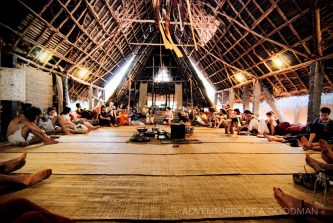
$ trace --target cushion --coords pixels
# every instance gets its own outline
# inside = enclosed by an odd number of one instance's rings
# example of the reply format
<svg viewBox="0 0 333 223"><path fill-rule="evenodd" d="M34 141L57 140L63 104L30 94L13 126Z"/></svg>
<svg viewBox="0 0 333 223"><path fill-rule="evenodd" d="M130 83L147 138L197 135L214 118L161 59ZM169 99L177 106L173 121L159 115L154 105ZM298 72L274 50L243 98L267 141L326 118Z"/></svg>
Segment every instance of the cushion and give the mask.
<svg viewBox="0 0 333 223"><path fill-rule="evenodd" d="M291 126L285 129L286 134L290 134L294 135L301 134L306 132L306 126L304 125L294 125L296 126Z"/></svg>
<svg viewBox="0 0 333 223"><path fill-rule="evenodd" d="M289 122L284 122L280 124L275 127L275 131L277 135L282 135L286 134L285 130L289 127L291 126Z"/></svg>

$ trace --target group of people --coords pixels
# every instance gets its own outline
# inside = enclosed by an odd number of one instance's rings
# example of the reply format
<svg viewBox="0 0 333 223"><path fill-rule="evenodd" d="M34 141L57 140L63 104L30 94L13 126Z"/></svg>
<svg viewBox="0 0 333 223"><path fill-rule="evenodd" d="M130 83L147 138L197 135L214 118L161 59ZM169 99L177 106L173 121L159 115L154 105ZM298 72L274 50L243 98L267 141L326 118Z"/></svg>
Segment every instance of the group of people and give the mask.
<svg viewBox="0 0 333 223"><path fill-rule="evenodd" d="M48 108L44 115L40 109L29 104L23 104L21 112L11 120L7 132L7 139L10 144L15 145L26 146L35 142L42 142L45 144L56 144L59 142L48 136L58 133L69 134L86 133L99 127L92 125L88 120L97 115L93 113L81 108L80 104L76 104L77 110L73 113L69 107L65 107L62 112L58 116L56 109L52 107ZM212 109L208 112L204 112L198 108L191 110L179 112L178 117L179 124L205 126L213 128L225 128L226 135L239 134L243 131L261 133L270 141L275 141L284 142L286 138L275 135L275 129L279 122L273 112L266 112L266 119L260 121L252 112L245 110L242 114L239 109L231 109L228 105L216 112ZM299 143L304 150L320 150L322 159L325 161L321 163L307 154L305 158L306 163L313 168L315 172L324 171L333 175L333 152L332 145L327 142L333 138L333 121L329 117L331 110L324 106L320 111L320 116L313 123L309 125L309 133L300 138ZM146 105L139 114L134 107L129 111L125 108L116 109L112 102L108 107L101 105L97 114L100 126L112 126L137 124L138 120L145 120L145 124L155 124L155 111ZM4 162L0 162L0 185L17 184L27 187L50 177L52 173L52 169L44 169L31 174L25 174L11 175L11 173L21 168L25 165L27 157L26 152L19 157ZM22 210L17 218L23 217L25 223L27 219L39 220L40 217L44 215L56 220L62 219L62 222L73 222L73 221L54 214L24 199L20 199L4 204L0 205L0 214L2 216L9 216L6 222L21 222L19 221L10 221L10 212L3 212L15 207L14 203L19 204L25 204L21 207L27 207L27 210ZM311 204L284 193L280 188L273 188L274 196L279 204L286 210L294 209L298 209L300 214L306 208L320 208ZM318 220L326 219L333 216L333 211L330 209L325 209L321 208L323 215L315 216L310 214L308 217ZM168 107L164 113L163 124L171 125L174 121L173 111ZM7 213L7 215L2 215L1 213Z"/></svg>
<svg viewBox="0 0 333 223"><path fill-rule="evenodd" d="M201 126L213 128L225 128L225 132L227 136L234 134L239 134L242 132L247 132L256 134L259 133L267 133L271 135L275 135L275 128L279 123L279 121L272 111L266 113L267 119L258 119L250 110L245 110L242 114L239 109L233 109L228 105L226 105L217 112L212 108L207 112L196 108L191 112L188 113L184 112L179 113L179 120L183 121L184 120L194 126Z"/></svg>

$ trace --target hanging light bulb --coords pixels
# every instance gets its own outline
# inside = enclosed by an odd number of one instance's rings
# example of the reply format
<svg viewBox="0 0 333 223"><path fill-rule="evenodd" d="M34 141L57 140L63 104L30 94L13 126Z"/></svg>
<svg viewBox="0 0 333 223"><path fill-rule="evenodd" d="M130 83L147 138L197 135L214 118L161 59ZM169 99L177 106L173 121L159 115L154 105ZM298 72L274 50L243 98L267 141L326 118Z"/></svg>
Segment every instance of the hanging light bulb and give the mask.
<svg viewBox="0 0 333 223"><path fill-rule="evenodd" d="M90 72L85 68L81 68L78 73L79 75L79 77L83 78Z"/></svg>
<svg viewBox="0 0 333 223"><path fill-rule="evenodd" d="M273 63L273 64L276 68L281 69L287 66L288 64L288 62L287 58L283 55L278 55L271 58L271 59Z"/></svg>
<svg viewBox="0 0 333 223"><path fill-rule="evenodd" d="M37 58L41 63L46 63L52 58L52 54L50 52L42 50L38 55Z"/></svg>
<svg viewBox="0 0 333 223"><path fill-rule="evenodd" d="M234 75L235 80L240 83L244 82L246 79L243 73L238 73Z"/></svg>

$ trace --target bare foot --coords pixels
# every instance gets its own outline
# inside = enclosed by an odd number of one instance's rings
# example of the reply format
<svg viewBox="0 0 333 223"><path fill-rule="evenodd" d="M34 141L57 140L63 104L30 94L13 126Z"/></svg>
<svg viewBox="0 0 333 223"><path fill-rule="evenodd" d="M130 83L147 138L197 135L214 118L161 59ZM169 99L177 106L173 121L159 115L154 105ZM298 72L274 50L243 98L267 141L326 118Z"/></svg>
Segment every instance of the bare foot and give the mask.
<svg viewBox="0 0 333 223"><path fill-rule="evenodd" d="M59 142L55 140L51 139L46 139L44 142L45 145L56 144L60 143Z"/></svg>
<svg viewBox="0 0 333 223"><path fill-rule="evenodd" d="M27 186L30 186L41 181L50 177L52 173L52 170L50 169L45 169L40 171L39 171L35 173L25 176L22 177L22 183Z"/></svg>
<svg viewBox="0 0 333 223"><path fill-rule="evenodd" d="M267 141L270 141L271 143L272 140L269 135L265 132L264 131L263 136L269 140Z"/></svg>
<svg viewBox="0 0 333 223"><path fill-rule="evenodd" d="M71 135L72 133L68 131L64 131L64 134L67 135Z"/></svg>
<svg viewBox="0 0 333 223"><path fill-rule="evenodd" d="M307 150L312 149L312 144L310 143L309 142L305 136L302 136L301 138L301 142L303 145Z"/></svg>
<svg viewBox="0 0 333 223"><path fill-rule="evenodd" d="M302 142L303 141L298 140L298 146L299 144L300 148L301 146L304 151L307 151L312 148L310 147L309 147Z"/></svg>
<svg viewBox="0 0 333 223"><path fill-rule="evenodd" d="M325 156L325 161L330 164L333 163L333 153L332 149L331 149L326 141L322 140L319 141L319 142L321 150L322 150L322 156Z"/></svg>
<svg viewBox="0 0 333 223"><path fill-rule="evenodd" d="M14 162L18 162L22 160L25 160L27 156L27 152L24 152L22 155L16 158L9 160L3 163L8 164Z"/></svg>
<svg viewBox="0 0 333 223"><path fill-rule="evenodd" d="M284 210L284 211L290 215L298 215L303 212L302 207L302 201L290 195L286 194L279 188L273 187L274 195L275 199Z"/></svg>
<svg viewBox="0 0 333 223"><path fill-rule="evenodd" d="M28 153L23 153L20 157L10 160L4 163L5 168L4 169L4 173L7 174L12 172L21 168L25 165L26 161L25 161L27 154Z"/></svg>
<svg viewBox="0 0 333 223"><path fill-rule="evenodd" d="M306 156L306 160L307 164L313 168L316 172L319 172L320 169L324 168L324 164L321 163L312 158L307 154Z"/></svg>

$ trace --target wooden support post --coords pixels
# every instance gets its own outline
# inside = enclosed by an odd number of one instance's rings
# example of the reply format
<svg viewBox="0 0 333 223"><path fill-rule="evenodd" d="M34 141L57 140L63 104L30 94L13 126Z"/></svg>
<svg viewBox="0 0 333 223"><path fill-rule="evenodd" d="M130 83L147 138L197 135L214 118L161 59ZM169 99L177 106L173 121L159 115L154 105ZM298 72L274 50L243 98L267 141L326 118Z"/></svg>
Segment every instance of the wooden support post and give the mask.
<svg viewBox="0 0 333 223"><path fill-rule="evenodd" d="M250 94L250 90L249 86L245 86L243 90L242 98L243 106L243 111L248 110L249 110Z"/></svg>
<svg viewBox="0 0 333 223"><path fill-rule="evenodd" d="M128 82L128 113L130 111L130 107L131 93L131 77L129 77Z"/></svg>
<svg viewBox="0 0 333 223"><path fill-rule="evenodd" d="M225 106L228 102L228 96L226 92L224 91L222 91L222 96L221 97L223 98L221 98L223 106L224 104Z"/></svg>
<svg viewBox="0 0 333 223"><path fill-rule="evenodd" d="M175 100L177 104L176 108L176 111L181 111L183 107L183 96L182 87L182 83L175 83L175 96L174 94L175 99L174 102Z"/></svg>
<svg viewBox="0 0 333 223"><path fill-rule="evenodd" d="M214 102L214 106L216 109L217 106L219 94L217 93L215 93Z"/></svg>
<svg viewBox="0 0 333 223"><path fill-rule="evenodd" d="M102 93L102 100L105 101L105 90L103 88Z"/></svg>
<svg viewBox="0 0 333 223"><path fill-rule="evenodd" d="M308 113L307 122L308 124L314 121L319 115L321 103L322 85L323 79L323 75L322 70L321 61L316 61L310 65L309 88L309 94ZM322 57L322 45L321 47L322 40L321 35L320 14L320 10L318 4L318 0L315 1L314 17L314 21L316 32L316 41L315 43L316 47L315 51L317 52L317 56Z"/></svg>
<svg viewBox="0 0 333 223"><path fill-rule="evenodd" d="M193 97L193 82L191 77L190 80L190 90L191 100L191 104L192 116L194 113L193 108L194 110L194 106L193 102L194 104Z"/></svg>
<svg viewBox="0 0 333 223"><path fill-rule="evenodd" d="M92 109L93 109L98 105L100 100L99 99L98 95L99 93L99 89L95 88L93 90L93 96L92 105Z"/></svg>
<svg viewBox="0 0 333 223"><path fill-rule="evenodd" d="M235 96L234 90L235 89L231 88L229 90L229 104L231 109L233 109L234 102Z"/></svg>
<svg viewBox="0 0 333 223"><path fill-rule="evenodd" d="M253 106L253 110L252 110L254 114L254 115L258 117L259 115L260 98L261 94L261 85L258 79L255 79L253 83L253 101L252 99Z"/></svg>
<svg viewBox="0 0 333 223"><path fill-rule="evenodd" d="M136 92L137 88L136 90L137 81L134 81L134 103L133 107L135 107L136 109L137 105L136 96Z"/></svg>
<svg viewBox="0 0 333 223"><path fill-rule="evenodd" d="M139 99L138 112L141 112L144 107L147 103L147 89L148 83L141 82L140 85L140 92Z"/></svg>
<svg viewBox="0 0 333 223"><path fill-rule="evenodd" d="M316 63L311 64L310 68L309 87L309 96L308 111L307 122L308 124L313 122L319 115L321 103L322 85L323 80L323 76L320 69L320 63L318 62L314 62Z"/></svg>
<svg viewBox="0 0 333 223"><path fill-rule="evenodd" d="M89 105L89 109L90 111L93 107L93 89L92 85L89 85L88 95Z"/></svg>
<svg viewBox="0 0 333 223"><path fill-rule="evenodd" d="M272 110L277 118L282 122L284 121L284 117L281 111L277 108L275 99L266 86L263 86L263 94L264 98L269 105L272 109Z"/></svg>
<svg viewBox="0 0 333 223"><path fill-rule="evenodd" d="M154 101L155 102L154 98L155 92L155 81L154 83L155 77L155 70L154 55L153 58L153 66L152 71L153 69L153 74L152 89L152 107L156 106L155 105Z"/></svg>
<svg viewBox="0 0 333 223"><path fill-rule="evenodd" d="M69 99L68 84L68 76L66 75L64 76L62 76L63 88L63 105L64 107L68 107L70 102Z"/></svg>

